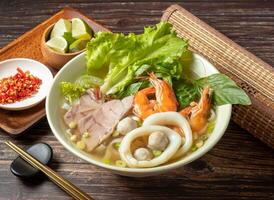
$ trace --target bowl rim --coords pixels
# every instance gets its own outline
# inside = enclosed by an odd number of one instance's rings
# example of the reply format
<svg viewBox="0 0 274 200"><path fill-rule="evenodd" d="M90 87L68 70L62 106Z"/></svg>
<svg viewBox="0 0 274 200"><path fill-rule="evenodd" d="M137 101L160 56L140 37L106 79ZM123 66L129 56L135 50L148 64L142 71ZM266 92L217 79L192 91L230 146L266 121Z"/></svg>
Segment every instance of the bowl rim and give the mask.
<svg viewBox="0 0 274 200"><path fill-rule="evenodd" d="M75 60L83 56L84 58L85 51L68 62L64 66L56 75L53 82L46 99L46 114L49 125L53 133L60 143L69 151L80 158L96 166L116 172L122 174L128 174L133 173L142 175L147 175L152 173L154 174L172 170L183 166L199 158L204 155L214 147L224 134L230 121L232 109L232 105L228 104L221 106L217 107L221 107L226 114L223 118L223 125L220 131L219 129L218 131L219 134L215 137L215 140L210 140L208 146L197 153L198 149L195 154L190 155L185 159L180 160L167 164L159 166L148 168L123 168L112 165L109 165L87 156L84 151L71 147L67 141L62 139L60 135L56 129L53 122L51 118L50 109L50 101L51 95L53 88L55 82L66 68ZM205 61L212 65L214 73L219 73L219 72L212 63L211 63L205 58L197 53L193 53L194 57L202 58Z"/></svg>
<svg viewBox="0 0 274 200"><path fill-rule="evenodd" d="M57 54L55 55L66 56L75 56L84 52L85 50L86 52L86 48L83 49L79 51L71 53L62 53L55 51L46 45L46 41L47 43L46 39L50 33L53 28L55 24L54 22L53 24L52 24L45 29L42 35L42 44L46 49L52 53Z"/></svg>

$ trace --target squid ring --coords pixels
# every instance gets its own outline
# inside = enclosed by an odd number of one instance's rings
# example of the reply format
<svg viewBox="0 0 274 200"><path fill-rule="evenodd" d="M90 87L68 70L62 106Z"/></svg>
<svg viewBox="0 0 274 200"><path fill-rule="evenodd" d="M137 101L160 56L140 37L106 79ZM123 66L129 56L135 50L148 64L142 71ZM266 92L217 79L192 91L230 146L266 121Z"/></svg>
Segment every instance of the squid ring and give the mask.
<svg viewBox="0 0 274 200"><path fill-rule="evenodd" d="M193 140L192 135L192 131L190 126L187 120L182 115L177 112L161 112L163 113L158 113L150 115L150 116L145 119L143 124L144 126L149 125L172 125L180 127L183 131L185 136L185 142L180 148L173 158L174 159L180 157L187 152L188 152L192 145Z"/></svg>
<svg viewBox="0 0 274 200"><path fill-rule="evenodd" d="M126 135L123 139L120 145L119 150L120 156L123 161L130 167L142 168L153 167L160 165L166 162L176 153L179 148L181 144L181 138L179 134L173 130L169 128L163 126L155 125L146 125L148 126L143 126L133 130ZM169 140L169 143L165 150L164 150L160 156L156 157L151 160L147 161L139 161L133 157L132 153L130 148L132 143L136 138L144 136L148 136L150 134L156 131L160 131L164 133L165 133Z"/></svg>

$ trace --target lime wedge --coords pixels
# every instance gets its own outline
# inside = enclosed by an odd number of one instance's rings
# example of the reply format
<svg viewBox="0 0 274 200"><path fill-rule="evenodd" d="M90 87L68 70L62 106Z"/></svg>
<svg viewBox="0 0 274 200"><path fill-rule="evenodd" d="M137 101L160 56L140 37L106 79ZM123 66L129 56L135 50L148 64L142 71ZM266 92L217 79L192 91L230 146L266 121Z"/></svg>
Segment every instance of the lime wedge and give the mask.
<svg viewBox="0 0 274 200"><path fill-rule="evenodd" d="M65 32L63 36L65 38L69 45L73 43L75 40L72 36L72 33L70 32Z"/></svg>
<svg viewBox="0 0 274 200"><path fill-rule="evenodd" d="M72 24L72 37L76 39L80 39L81 38L89 35L90 37L91 33L91 28L82 20L78 18L74 18L71 20Z"/></svg>
<svg viewBox="0 0 274 200"><path fill-rule="evenodd" d="M82 50L86 48L87 43L90 39L90 35L89 37L85 36L85 37L80 38L73 42L69 47L69 52L77 52Z"/></svg>
<svg viewBox="0 0 274 200"><path fill-rule="evenodd" d="M47 46L56 51L60 53L66 53L68 48L68 44L66 40L62 37L54 37L47 42L46 43Z"/></svg>
<svg viewBox="0 0 274 200"><path fill-rule="evenodd" d="M54 26L51 32L50 38L58 37L63 36L65 32L71 32L71 28L72 26L70 21L65 19L61 19L57 21Z"/></svg>

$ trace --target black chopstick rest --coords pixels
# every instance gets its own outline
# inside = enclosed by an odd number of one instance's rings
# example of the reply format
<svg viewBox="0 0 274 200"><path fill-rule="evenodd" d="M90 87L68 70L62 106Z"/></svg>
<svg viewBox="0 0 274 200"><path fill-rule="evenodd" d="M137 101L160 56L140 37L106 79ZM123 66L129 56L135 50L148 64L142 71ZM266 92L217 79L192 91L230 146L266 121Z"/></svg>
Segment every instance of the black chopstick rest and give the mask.
<svg viewBox="0 0 274 200"><path fill-rule="evenodd" d="M33 167L25 161L19 156L11 163L10 168L11 172L16 176L23 178L30 178L38 174L39 174L40 171L37 169ZM27 152L42 163L46 165L50 163L52 159L53 153L52 148L47 144L43 143L39 143L31 146L26 150Z"/></svg>

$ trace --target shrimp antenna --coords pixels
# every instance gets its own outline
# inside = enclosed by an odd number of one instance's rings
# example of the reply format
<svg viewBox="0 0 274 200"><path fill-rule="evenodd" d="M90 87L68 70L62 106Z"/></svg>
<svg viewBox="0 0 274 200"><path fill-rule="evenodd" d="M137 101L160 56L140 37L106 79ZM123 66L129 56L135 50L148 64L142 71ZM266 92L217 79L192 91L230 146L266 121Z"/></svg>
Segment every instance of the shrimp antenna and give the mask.
<svg viewBox="0 0 274 200"><path fill-rule="evenodd" d="M150 78L147 76L140 76L135 78L138 80L148 80Z"/></svg>

